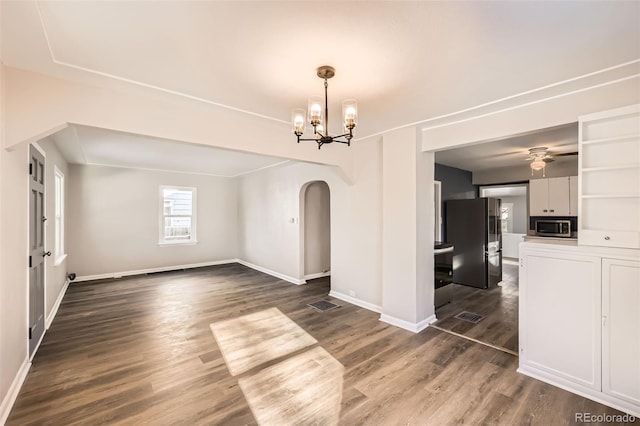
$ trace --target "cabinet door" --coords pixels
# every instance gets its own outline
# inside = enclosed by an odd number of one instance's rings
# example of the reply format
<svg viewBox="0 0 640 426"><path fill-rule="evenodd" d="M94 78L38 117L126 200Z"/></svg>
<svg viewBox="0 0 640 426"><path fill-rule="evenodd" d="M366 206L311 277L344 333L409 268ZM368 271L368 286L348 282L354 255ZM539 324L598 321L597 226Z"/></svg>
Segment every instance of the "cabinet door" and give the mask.
<svg viewBox="0 0 640 426"><path fill-rule="evenodd" d="M578 200L579 196L578 189L578 176L569 176L569 195L570 205L569 210L570 216L578 216Z"/></svg>
<svg viewBox="0 0 640 426"><path fill-rule="evenodd" d="M640 404L640 262L627 261L610 259L602 259L603 287L603 391L607 393L635 404Z"/></svg>
<svg viewBox="0 0 640 426"><path fill-rule="evenodd" d="M549 198L548 179L541 179L529 180L529 196L530 216L545 216L549 215L548 208L548 196Z"/></svg>
<svg viewBox="0 0 640 426"><path fill-rule="evenodd" d="M548 181L548 205L549 215L554 216L566 216L570 215L570 190L569 177L562 177L558 178L549 178Z"/></svg>
<svg viewBox="0 0 640 426"><path fill-rule="evenodd" d="M519 313L520 355L520 370L531 375L551 377L599 391L601 387L601 264L600 257L568 254L557 251L540 251L522 247L521 252Z"/></svg>

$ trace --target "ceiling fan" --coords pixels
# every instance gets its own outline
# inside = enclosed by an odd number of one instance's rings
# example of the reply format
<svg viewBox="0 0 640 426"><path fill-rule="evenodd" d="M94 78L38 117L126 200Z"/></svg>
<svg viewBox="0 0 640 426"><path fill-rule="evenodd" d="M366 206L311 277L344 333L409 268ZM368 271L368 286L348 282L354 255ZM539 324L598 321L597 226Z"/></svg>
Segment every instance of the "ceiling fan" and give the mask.
<svg viewBox="0 0 640 426"><path fill-rule="evenodd" d="M549 153L547 147L535 147L529 149L529 155L526 159L531 161L530 165L532 172L532 177L535 170L536 171L543 170L543 177L545 177L545 170L546 164L554 161L554 158L558 158L560 157L578 155L578 152L573 152L553 154Z"/></svg>

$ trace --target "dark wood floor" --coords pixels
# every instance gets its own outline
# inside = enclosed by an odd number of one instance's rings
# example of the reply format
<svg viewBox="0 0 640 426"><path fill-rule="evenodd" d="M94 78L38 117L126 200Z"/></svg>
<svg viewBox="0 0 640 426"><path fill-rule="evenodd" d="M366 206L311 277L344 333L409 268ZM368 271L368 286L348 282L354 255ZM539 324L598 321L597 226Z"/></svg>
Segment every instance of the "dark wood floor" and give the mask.
<svg viewBox="0 0 640 426"><path fill-rule="evenodd" d="M613 414L617 411L517 373L517 357L432 328L414 334L378 321L379 315L340 301L340 308L320 313L305 304L327 298L329 283L327 279L317 280L305 286L295 286L236 264L228 265L91 283L71 284L55 320L45 337L7 423L11 425L133 424L144 425L210 424L237 425L257 423L238 382L244 378L231 376L209 326L212 323L276 307L318 341L314 351L326 352L343 365L339 421L343 425L432 424L530 424L549 425L574 423L574 413ZM296 376L303 377L305 371L295 371Z"/></svg>
<svg viewBox="0 0 640 426"><path fill-rule="evenodd" d="M479 289L462 285L453 284L452 299L450 303L439 308L436 312L438 320L434 326L504 349L516 355L518 351L518 274L519 270L517 265L509 264L503 264L503 281L499 286L489 289ZM476 324L454 317L463 311L467 311L484 316L482 320Z"/></svg>

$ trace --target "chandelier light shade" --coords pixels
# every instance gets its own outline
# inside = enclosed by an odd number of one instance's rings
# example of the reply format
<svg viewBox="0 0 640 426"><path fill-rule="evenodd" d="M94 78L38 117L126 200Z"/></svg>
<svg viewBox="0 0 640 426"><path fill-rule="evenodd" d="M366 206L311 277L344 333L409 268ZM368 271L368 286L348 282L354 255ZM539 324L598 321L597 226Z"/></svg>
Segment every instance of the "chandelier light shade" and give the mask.
<svg viewBox="0 0 640 426"><path fill-rule="evenodd" d="M325 144L336 142L346 144L350 147L350 142L353 137L353 130L356 126L358 121L357 101L353 99L344 100L342 103L342 112L344 133L336 136L329 135L328 118L328 79L332 78L335 74L335 68L328 66L322 66L317 69L317 76L324 80L324 99L320 96L313 96L309 98L307 112L299 108L292 110L292 129L297 138L297 142L304 141L312 141L318 143L318 150ZM307 122L313 127L314 138L300 138L304 134Z"/></svg>
<svg viewBox="0 0 640 426"><path fill-rule="evenodd" d="M305 112L304 109L298 108L292 110L292 118L291 116L292 128L294 134L298 135L298 134L302 135L304 133L306 126Z"/></svg>

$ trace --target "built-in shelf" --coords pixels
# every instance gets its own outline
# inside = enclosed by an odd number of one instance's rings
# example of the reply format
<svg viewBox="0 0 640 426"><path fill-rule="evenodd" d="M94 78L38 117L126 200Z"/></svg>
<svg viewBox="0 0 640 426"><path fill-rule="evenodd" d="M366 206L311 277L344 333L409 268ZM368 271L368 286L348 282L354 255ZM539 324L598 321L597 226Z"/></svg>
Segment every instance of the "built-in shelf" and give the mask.
<svg viewBox="0 0 640 426"><path fill-rule="evenodd" d="M586 199L610 199L631 198L640 198L640 194L621 194L615 195L617 194L595 194L593 195L581 195L581 198Z"/></svg>
<svg viewBox="0 0 640 426"><path fill-rule="evenodd" d="M640 104L579 117L579 199L579 245L587 245L640 249L640 163L637 159L640 155Z"/></svg>
<svg viewBox="0 0 640 426"><path fill-rule="evenodd" d="M606 166L591 167L583 168L580 170L583 172L588 172L609 171L617 170L632 169L637 169L640 165L640 164L624 164L626 165Z"/></svg>
<svg viewBox="0 0 640 426"><path fill-rule="evenodd" d="M615 142L623 141L627 140L640 139L640 134L630 134L626 135L613 137L602 138L590 140L585 140L581 141L581 144L584 145L598 144L602 143Z"/></svg>

